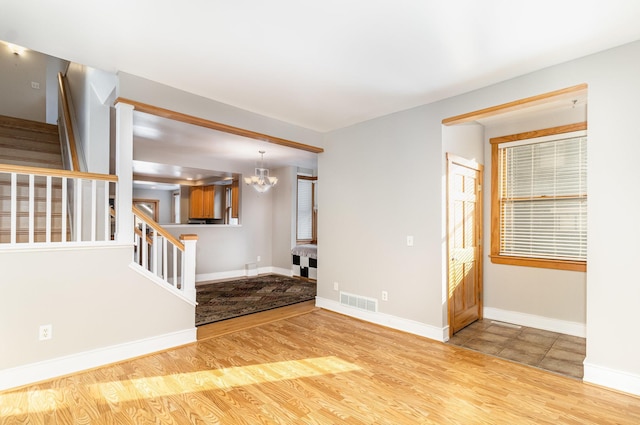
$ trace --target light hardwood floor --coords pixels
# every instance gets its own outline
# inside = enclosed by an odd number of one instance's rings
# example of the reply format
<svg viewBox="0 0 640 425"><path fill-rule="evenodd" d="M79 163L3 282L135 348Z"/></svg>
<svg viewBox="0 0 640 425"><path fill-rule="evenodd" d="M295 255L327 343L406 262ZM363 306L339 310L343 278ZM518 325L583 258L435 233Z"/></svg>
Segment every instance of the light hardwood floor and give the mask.
<svg viewBox="0 0 640 425"><path fill-rule="evenodd" d="M19 389L0 393L0 424L400 424L640 424L640 398L614 392L509 361L363 322L317 308L311 312L205 338L193 344L125 362Z"/></svg>

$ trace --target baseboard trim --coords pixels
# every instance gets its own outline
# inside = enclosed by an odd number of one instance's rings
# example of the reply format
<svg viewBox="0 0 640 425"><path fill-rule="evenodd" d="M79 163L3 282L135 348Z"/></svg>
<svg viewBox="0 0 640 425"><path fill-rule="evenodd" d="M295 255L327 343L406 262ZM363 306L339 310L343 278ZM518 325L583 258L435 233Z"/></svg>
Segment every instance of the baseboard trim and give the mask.
<svg viewBox="0 0 640 425"><path fill-rule="evenodd" d="M483 307L483 315L485 319L495 320L519 325L529 327L581 337L586 337L586 325L582 323L561 320L519 312L511 311L488 307Z"/></svg>
<svg viewBox="0 0 640 425"><path fill-rule="evenodd" d="M82 371L141 356L195 342L197 341L196 327L139 340L92 350L3 370L0 370L0 390L5 390Z"/></svg>
<svg viewBox="0 0 640 425"><path fill-rule="evenodd" d="M272 273L291 277L292 273L291 270L282 268L268 266L270 267L262 267L255 269L256 273L250 275L246 269L212 273L198 274L196 276L196 285L211 281L232 279L236 278L240 278L262 274Z"/></svg>
<svg viewBox="0 0 640 425"><path fill-rule="evenodd" d="M586 382L620 391L638 396L640 396L640 376L633 374L596 365L589 362L587 358L584 362L584 371L583 382Z"/></svg>
<svg viewBox="0 0 640 425"><path fill-rule="evenodd" d="M316 297L316 306L328 310L369 322L394 329L417 335L442 342L448 340L448 329L436 327L408 319L402 318L384 313L367 311L343 305L336 301L320 297Z"/></svg>

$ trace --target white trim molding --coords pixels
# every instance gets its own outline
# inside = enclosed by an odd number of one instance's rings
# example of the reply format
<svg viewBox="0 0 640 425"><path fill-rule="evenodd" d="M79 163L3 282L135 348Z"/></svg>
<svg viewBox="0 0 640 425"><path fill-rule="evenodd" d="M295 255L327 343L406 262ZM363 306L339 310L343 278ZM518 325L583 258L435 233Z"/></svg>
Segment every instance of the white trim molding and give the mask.
<svg viewBox="0 0 640 425"><path fill-rule="evenodd" d="M583 382L586 382L620 391L638 396L640 396L640 376L626 372L612 369L590 363L587 358L584 362L584 371Z"/></svg>
<svg viewBox="0 0 640 425"><path fill-rule="evenodd" d="M316 297L316 306L328 310L369 322L394 329L417 335L438 341L445 342L448 338L448 328L441 328L408 319L402 318L384 313L376 312L372 312L344 305L337 301L320 297Z"/></svg>
<svg viewBox="0 0 640 425"><path fill-rule="evenodd" d="M4 370L0 370L0 391L25 385L89 369L164 350L195 342L197 338L196 327L130 342L78 353Z"/></svg>
<svg viewBox="0 0 640 425"><path fill-rule="evenodd" d="M196 286L197 286L210 281L223 280L238 278L249 277L258 275L271 273L291 277L293 272L289 269L287 269L276 267L260 267L256 269L258 274L249 274L247 269L227 271L225 272L219 272L199 274L196 275Z"/></svg>
<svg viewBox="0 0 640 425"><path fill-rule="evenodd" d="M567 321L546 317L488 307L483 307L483 313L484 319L494 320L509 323L566 334L586 338L586 325L583 323Z"/></svg>

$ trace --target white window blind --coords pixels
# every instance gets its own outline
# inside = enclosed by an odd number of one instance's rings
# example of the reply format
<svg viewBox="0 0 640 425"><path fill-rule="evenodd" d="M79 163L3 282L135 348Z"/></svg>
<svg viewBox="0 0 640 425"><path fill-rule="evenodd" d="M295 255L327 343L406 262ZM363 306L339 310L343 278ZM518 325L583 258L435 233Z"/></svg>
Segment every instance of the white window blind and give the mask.
<svg viewBox="0 0 640 425"><path fill-rule="evenodd" d="M298 179L297 200L297 240L313 240L313 180Z"/></svg>
<svg viewBox="0 0 640 425"><path fill-rule="evenodd" d="M500 147L499 151L500 169L500 255L565 260L586 261L587 227L587 140L586 135L556 140Z"/></svg>

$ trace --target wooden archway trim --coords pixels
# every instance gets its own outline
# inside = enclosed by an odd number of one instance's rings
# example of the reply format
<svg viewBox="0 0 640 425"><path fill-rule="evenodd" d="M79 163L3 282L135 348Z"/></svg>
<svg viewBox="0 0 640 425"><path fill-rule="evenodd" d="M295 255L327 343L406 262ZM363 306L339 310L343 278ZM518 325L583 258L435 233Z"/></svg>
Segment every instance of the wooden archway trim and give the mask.
<svg viewBox="0 0 640 425"><path fill-rule="evenodd" d="M153 115L178 121L245 137L302 150L314 153L321 153L325 151L322 148L272 136L220 123L206 119L182 113L125 98L118 97L114 104L121 103L132 105L135 110Z"/></svg>
<svg viewBox="0 0 640 425"><path fill-rule="evenodd" d="M450 125L461 124L505 113L527 108L533 106L550 102L566 97L569 98L573 96L586 94L588 85L585 83L578 85L514 101L447 118L442 120L442 125Z"/></svg>

